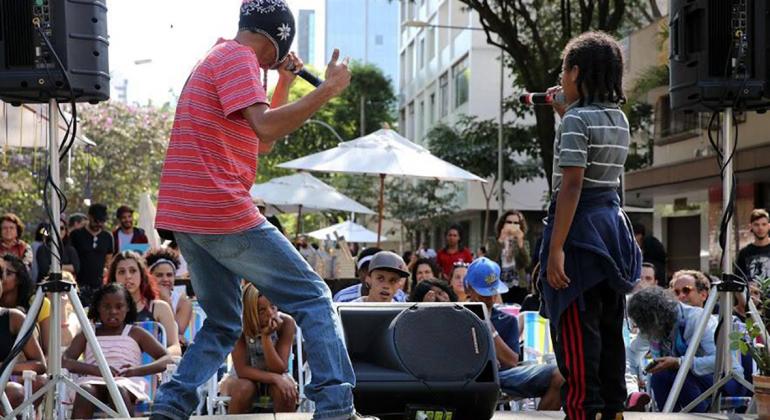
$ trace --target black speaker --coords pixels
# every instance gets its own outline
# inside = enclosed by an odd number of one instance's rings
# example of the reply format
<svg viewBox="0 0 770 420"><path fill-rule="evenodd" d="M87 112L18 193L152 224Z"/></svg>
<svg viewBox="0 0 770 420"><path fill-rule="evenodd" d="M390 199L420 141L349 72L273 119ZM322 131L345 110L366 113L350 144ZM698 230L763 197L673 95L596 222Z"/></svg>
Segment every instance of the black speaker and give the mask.
<svg viewBox="0 0 770 420"><path fill-rule="evenodd" d="M340 304L338 309L357 383L354 392L355 405L359 411L369 414L403 419L408 412L425 411L453 413L451 420L471 419L476 420L491 419L500 393L497 364L493 342L485 321L486 313L482 304L394 304Z"/></svg>
<svg viewBox="0 0 770 420"><path fill-rule="evenodd" d="M103 0L1 0L0 5L0 100L13 103L47 102L51 98L67 102L74 95L76 101L95 103L109 98L110 82L108 56L106 5ZM38 26L48 39L69 76L69 87L60 66L38 30Z"/></svg>
<svg viewBox="0 0 770 420"><path fill-rule="evenodd" d="M743 109L765 109L770 107L770 95L768 91L768 66L770 42L770 31L767 27L769 6L767 0L671 0L669 29L670 43L670 97L672 110L703 112L720 111L728 107Z"/></svg>

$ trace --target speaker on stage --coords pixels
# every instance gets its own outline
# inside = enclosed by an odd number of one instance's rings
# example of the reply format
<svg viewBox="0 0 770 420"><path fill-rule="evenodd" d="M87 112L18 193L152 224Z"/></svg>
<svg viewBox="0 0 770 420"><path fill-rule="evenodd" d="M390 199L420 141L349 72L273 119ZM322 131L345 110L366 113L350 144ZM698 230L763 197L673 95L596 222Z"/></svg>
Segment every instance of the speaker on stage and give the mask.
<svg viewBox="0 0 770 420"><path fill-rule="evenodd" d="M671 0L669 31L670 49L670 97L672 110L703 112L720 111L728 107L747 109L770 109L770 93L768 89L768 64L770 44L768 22L770 8L766 0Z"/></svg>
<svg viewBox="0 0 770 420"><path fill-rule="evenodd" d="M467 419L490 419L494 412L499 394L498 370L493 342L486 323L487 314L482 303L456 304L393 303L389 304L340 304L338 309L357 383L354 393L356 409L368 414L384 416L395 415L401 418L419 418L418 412L451 413L452 416L428 417L458 420Z"/></svg>
<svg viewBox="0 0 770 420"><path fill-rule="evenodd" d="M95 103L109 98L110 82L108 59L107 10L105 0L1 0L0 5L0 100L13 103L47 102L50 98L68 102L74 95L75 101ZM61 61L59 64L47 44L46 38ZM67 72L70 82L64 77L63 70Z"/></svg>

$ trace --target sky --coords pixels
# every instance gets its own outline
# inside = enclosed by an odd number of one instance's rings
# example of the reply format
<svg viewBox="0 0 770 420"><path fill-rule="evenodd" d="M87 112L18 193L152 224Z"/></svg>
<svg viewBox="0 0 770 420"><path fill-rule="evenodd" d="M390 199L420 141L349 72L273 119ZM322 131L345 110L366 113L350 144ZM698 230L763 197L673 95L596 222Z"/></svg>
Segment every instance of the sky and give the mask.
<svg viewBox="0 0 770 420"><path fill-rule="evenodd" d="M239 6L243 0L108 0L108 27L110 42L109 57L112 80L112 97L117 98L116 85L122 85L124 79L128 79L127 90L128 102L146 104L149 100L158 105L172 100L180 91L194 65L219 38L232 38L237 30ZM297 19L298 9L316 9L316 51L317 61L323 58L323 41L324 25L324 0L287 0ZM277 82L277 76L269 75L267 80ZM322 67L322 63L316 62L316 66Z"/></svg>

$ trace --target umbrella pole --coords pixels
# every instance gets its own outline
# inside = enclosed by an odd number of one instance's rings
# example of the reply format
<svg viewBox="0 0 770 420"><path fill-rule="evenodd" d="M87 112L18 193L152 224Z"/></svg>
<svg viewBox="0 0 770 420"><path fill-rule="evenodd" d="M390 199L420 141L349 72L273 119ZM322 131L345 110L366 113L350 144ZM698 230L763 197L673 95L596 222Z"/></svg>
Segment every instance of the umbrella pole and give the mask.
<svg viewBox="0 0 770 420"><path fill-rule="evenodd" d="M382 227L384 207L384 186L385 174L380 174L380 180L379 203L378 209L379 215L378 219L377 242L377 247L380 247L380 242Z"/></svg>

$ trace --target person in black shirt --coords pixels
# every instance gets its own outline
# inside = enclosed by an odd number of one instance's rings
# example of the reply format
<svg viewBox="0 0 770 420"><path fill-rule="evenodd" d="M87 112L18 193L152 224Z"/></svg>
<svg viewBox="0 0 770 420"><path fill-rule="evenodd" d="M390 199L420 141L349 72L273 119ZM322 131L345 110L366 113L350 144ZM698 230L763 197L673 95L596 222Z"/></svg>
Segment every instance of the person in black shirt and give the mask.
<svg viewBox="0 0 770 420"><path fill-rule="evenodd" d="M744 277L748 281L754 281L763 280L770 277L770 237L767 235L770 230L770 217L765 209L754 209L751 214L750 219L750 228L754 238L753 242L740 250L735 262L735 273Z"/></svg>
<svg viewBox="0 0 770 420"><path fill-rule="evenodd" d="M635 223L633 229L636 240L642 252L644 261L653 264L655 268L655 275L658 280L658 285L664 288L668 288L668 277L666 271L666 265L667 255L664 246L658 239L653 236L647 236L645 226L641 224Z"/></svg>
<svg viewBox="0 0 770 420"><path fill-rule="evenodd" d="M92 295L103 283L104 267L109 265L114 249L114 243L113 236L108 232L104 230L104 224L107 218L107 207L102 204L95 203L88 208L88 223L83 227L72 232L70 236L71 244L77 252L81 264L77 274L77 282L79 287L80 297L83 306L90 306Z"/></svg>

